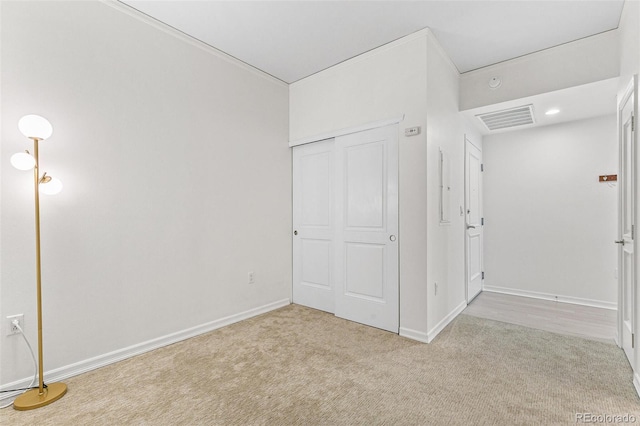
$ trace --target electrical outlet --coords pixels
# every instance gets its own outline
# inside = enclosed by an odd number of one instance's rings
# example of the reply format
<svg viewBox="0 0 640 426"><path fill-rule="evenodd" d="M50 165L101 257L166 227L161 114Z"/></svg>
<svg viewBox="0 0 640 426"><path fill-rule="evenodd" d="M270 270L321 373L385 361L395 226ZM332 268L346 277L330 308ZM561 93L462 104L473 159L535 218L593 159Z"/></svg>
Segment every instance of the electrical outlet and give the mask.
<svg viewBox="0 0 640 426"><path fill-rule="evenodd" d="M248 272L248 284L254 284L255 282L254 272Z"/></svg>
<svg viewBox="0 0 640 426"><path fill-rule="evenodd" d="M17 327L13 324L13 321L17 319L18 321L19 326L24 329L24 316L23 314L19 314L17 315L7 316L7 326L8 324L7 332L7 336L17 334L21 333L20 332Z"/></svg>

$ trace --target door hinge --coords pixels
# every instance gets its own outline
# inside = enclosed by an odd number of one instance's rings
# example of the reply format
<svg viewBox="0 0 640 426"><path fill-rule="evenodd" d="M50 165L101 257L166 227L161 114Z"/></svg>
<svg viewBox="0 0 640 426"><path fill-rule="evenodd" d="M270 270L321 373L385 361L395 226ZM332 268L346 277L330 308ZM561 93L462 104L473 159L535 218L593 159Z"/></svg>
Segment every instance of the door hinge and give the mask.
<svg viewBox="0 0 640 426"><path fill-rule="evenodd" d="M632 132L635 131L635 117L632 113L631 120L631 128Z"/></svg>
<svg viewBox="0 0 640 426"><path fill-rule="evenodd" d="M484 166L481 162L480 167L480 171L483 172L484 170Z"/></svg>
<svg viewBox="0 0 640 426"><path fill-rule="evenodd" d="M481 218L481 225L484 226L484 218Z"/></svg>
<svg viewBox="0 0 640 426"><path fill-rule="evenodd" d="M635 335L636 334L632 333L631 340L632 340L631 345L632 348L635 348Z"/></svg>
<svg viewBox="0 0 640 426"><path fill-rule="evenodd" d="M481 279L484 280L485 278L485 274L484 270L481 274Z"/></svg>
<svg viewBox="0 0 640 426"><path fill-rule="evenodd" d="M631 240L634 240L635 230L635 225L631 225Z"/></svg>

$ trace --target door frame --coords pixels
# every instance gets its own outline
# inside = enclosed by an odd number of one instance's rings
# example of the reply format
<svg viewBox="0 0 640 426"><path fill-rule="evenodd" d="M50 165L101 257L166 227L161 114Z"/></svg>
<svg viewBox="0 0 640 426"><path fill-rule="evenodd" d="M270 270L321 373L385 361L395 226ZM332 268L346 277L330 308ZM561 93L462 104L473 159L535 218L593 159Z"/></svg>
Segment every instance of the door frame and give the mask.
<svg viewBox="0 0 640 426"><path fill-rule="evenodd" d="M463 223L464 243L465 251L464 255L465 285L465 298L467 305L472 301L469 298L469 239L467 233L467 219L468 201L469 197L468 194L469 190L468 183L469 180L467 159L469 154L467 144L471 144L475 147L482 153L482 149L464 134L464 157L463 161L464 175L464 207L463 215L464 219ZM484 270L484 247L482 243L481 269ZM474 296L475 299L484 289L484 279L482 279L481 288L480 292ZM483 210L483 203L481 203L481 218L484 215ZM482 200L483 185L482 181L480 185L481 191L481 198ZM484 229L482 229L482 242L484 241Z"/></svg>
<svg viewBox="0 0 640 426"><path fill-rule="evenodd" d="M360 126L341 129L316 136L291 141L289 145L292 150L291 156L292 162L292 217L295 216L295 174L294 166L295 156L294 149L303 145L313 145L317 143L331 142L333 146L333 166L334 172L332 178L335 187L335 171L337 167L338 147L340 139L353 135L388 128L392 135L393 157L387 161L392 161L395 170L396 188L388 196L394 199L393 203L396 207L394 232L392 241L396 251L395 260L397 271L394 275L396 299L393 304L395 311L393 327L387 328L365 322L361 323L390 331L396 334L400 334L400 272L399 243L396 242L399 235L399 162L400 123L404 118L404 114L401 117L367 123ZM292 256L292 284L291 297L292 303L301 303L294 300L294 288L296 284L296 258L297 247L296 240L298 233L296 229L297 224L295 218L292 221L292 238L291 242ZM325 310L339 317L335 304L336 294L338 290L335 278L338 272L333 265L331 269L331 289L334 296L334 304L332 309ZM331 243L333 253L330 258L335 261L335 246L339 243L336 239L337 229L334 229L334 236ZM333 196L334 202L333 209L337 207L336 192ZM302 303L302 305L318 309L324 309ZM386 169L385 176L390 170ZM358 321L344 317L352 321ZM337 190L333 188L332 193Z"/></svg>
<svg viewBox="0 0 640 426"><path fill-rule="evenodd" d="M623 150L623 131L622 112L630 97L634 95L633 114L637 126L638 110L638 74L632 77L617 107L617 121L619 156L619 174L622 174ZM619 347L623 348L623 331L624 324L623 311L625 302L624 298L623 277L623 246L618 246L618 294L617 337L616 342ZM631 314L632 334L637 330L638 287L637 283L638 261L638 245L634 234L633 243L633 255L632 266L634 270L632 284L632 299L631 304L632 310ZM634 225L638 224L638 196L637 191L640 186L636 182L638 164L637 129L632 134L633 139L631 143L633 148L632 163L632 175L630 179L634 184L632 195L633 199L633 205ZM623 213L622 209L623 187L619 184L618 215L618 240L623 239ZM632 360L629 360L632 368L635 373L638 353L634 345L632 351Z"/></svg>

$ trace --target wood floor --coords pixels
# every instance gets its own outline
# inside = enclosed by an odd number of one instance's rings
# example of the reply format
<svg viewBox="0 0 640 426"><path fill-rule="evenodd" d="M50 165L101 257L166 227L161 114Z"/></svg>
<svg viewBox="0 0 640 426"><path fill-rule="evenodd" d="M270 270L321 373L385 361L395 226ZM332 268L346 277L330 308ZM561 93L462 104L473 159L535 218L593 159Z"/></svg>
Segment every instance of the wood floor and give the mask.
<svg viewBox="0 0 640 426"><path fill-rule="evenodd" d="M523 326L615 344L615 338L617 331L617 311L613 310L585 306L489 292L481 292L462 313L469 315Z"/></svg>

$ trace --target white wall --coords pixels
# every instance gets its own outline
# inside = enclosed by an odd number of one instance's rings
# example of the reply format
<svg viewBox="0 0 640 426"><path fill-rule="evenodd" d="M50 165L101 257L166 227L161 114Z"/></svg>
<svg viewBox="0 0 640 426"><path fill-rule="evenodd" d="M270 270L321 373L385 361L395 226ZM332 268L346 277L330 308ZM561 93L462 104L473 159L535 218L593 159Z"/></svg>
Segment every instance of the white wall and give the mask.
<svg viewBox="0 0 640 426"><path fill-rule="evenodd" d="M471 138L480 139L479 134L464 123L458 111L459 74L430 31L424 30L292 84L290 88L290 137L294 141L405 114L405 119L400 125L400 195L400 234L400 334L419 340L430 341L465 305L464 256L464 217L459 215L459 206L464 204L464 136L466 130ZM441 226L439 218L439 151L442 147L451 163L451 223ZM404 128L421 125L423 131L419 136L404 137ZM435 283L439 291L435 295Z"/></svg>
<svg viewBox="0 0 640 426"><path fill-rule="evenodd" d="M631 78L634 74L640 73L640 1L625 1L619 27L619 48L620 56L619 60L620 74L620 96L626 88Z"/></svg>
<svg viewBox="0 0 640 426"><path fill-rule="evenodd" d="M449 59L433 36L429 36L427 50L427 178L428 185L427 198L427 231L428 333L429 342L451 320L454 315L466 306L465 275L464 216L460 216L460 210L464 205L464 173L465 127L458 109L459 74ZM441 224L439 196L440 190L439 163L439 153L441 149L449 159L451 184L450 197L450 223ZM468 126L466 130L472 140L480 140L480 136Z"/></svg>
<svg viewBox="0 0 640 426"><path fill-rule="evenodd" d="M488 136L483 141L484 177L485 259L485 289L496 289L535 296L557 296L561 300L615 307L617 302L617 281L614 277L614 271L617 266L617 248L613 243L617 234L617 186L598 182L598 175L617 174L618 156L615 115Z"/></svg>
<svg viewBox="0 0 640 426"><path fill-rule="evenodd" d="M400 307L400 326L426 336L427 326L426 310L427 288L426 284L427 232L425 219L427 215L426 136L424 131L418 136L404 137L404 128L418 126L425 130L426 122L426 67L427 31L421 31L294 83L290 87L290 139L294 140L306 138L375 121L398 117L404 114L406 118L399 125L399 195Z"/></svg>
<svg viewBox="0 0 640 426"><path fill-rule="evenodd" d="M549 92L616 77L619 75L619 35L617 29L576 41L462 74L460 84L460 102L461 110L465 110ZM501 77L503 85L494 90L488 87L489 80L495 76Z"/></svg>
<svg viewBox="0 0 640 426"><path fill-rule="evenodd" d="M36 334L33 205L30 173L19 172L7 164L11 154L31 147L17 129L18 118L30 112L46 116L54 125L54 136L41 144L42 169L62 179L66 187L59 196L42 198L42 218L45 370L61 369L75 362L84 368L91 357L101 357L175 333L249 311L289 302L291 283L291 235L290 156L288 145L288 86L196 42L122 12L127 7L95 2L2 2L2 143L0 317L24 312L26 333L35 345ZM21 339L2 334L1 383L5 384L30 376L32 365ZM247 271L255 272L255 285L247 285Z"/></svg>

